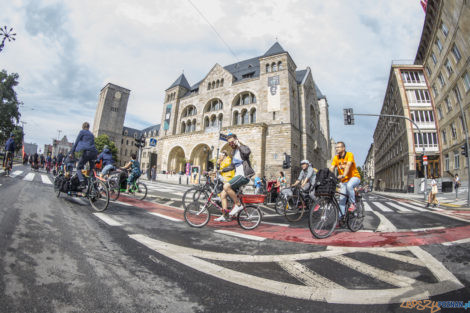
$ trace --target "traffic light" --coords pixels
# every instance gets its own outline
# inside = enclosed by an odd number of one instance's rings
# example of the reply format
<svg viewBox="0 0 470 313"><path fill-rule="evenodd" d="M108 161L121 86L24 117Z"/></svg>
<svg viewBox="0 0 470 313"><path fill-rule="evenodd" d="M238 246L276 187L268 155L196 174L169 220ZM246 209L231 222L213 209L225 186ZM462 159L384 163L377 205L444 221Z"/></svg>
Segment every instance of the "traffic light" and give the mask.
<svg viewBox="0 0 470 313"><path fill-rule="evenodd" d="M466 157L468 157L468 147L466 142L465 144L461 146L461 151L462 149L461 154L464 155Z"/></svg>
<svg viewBox="0 0 470 313"><path fill-rule="evenodd" d="M352 107L347 109L343 109L344 117L344 124L347 125L354 125L354 115Z"/></svg>
<svg viewBox="0 0 470 313"><path fill-rule="evenodd" d="M284 152L283 168L283 169L287 169L291 167L291 156L285 153Z"/></svg>
<svg viewBox="0 0 470 313"><path fill-rule="evenodd" d="M145 136L144 138L143 136L139 138L135 138L135 146L139 148L141 148L145 146Z"/></svg>

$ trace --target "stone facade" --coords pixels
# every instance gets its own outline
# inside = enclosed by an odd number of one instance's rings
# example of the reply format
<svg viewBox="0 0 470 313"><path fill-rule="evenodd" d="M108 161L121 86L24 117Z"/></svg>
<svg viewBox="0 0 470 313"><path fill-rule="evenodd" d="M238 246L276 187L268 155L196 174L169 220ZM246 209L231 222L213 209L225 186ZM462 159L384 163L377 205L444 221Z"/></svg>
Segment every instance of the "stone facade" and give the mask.
<svg viewBox="0 0 470 313"><path fill-rule="evenodd" d="M433 91L432 95L435 102L442 145L443 171L443 180L450 180L453 175L458 174L462 181L466 181L468 177L467 161L461 153L461 147L465 142L466 138L464 129L470 119L470 2L465 0L454 0L450 1L436 0L429 0L427 5L426 16L421 39L415 61L416 64L423 64L426 69L426 74Z"/></svg>
<svg viewBox="0 0 470 313"><path fill-rule="evenodd" d="M369 186L372 187L374 186L375 173L375 169L374 148L374 144L372 143L370 147L364 163L363 166L364 183Z"/></svg>
<svg viewBox="0 0 470 313"><path fill-rule="evenodd" d="M423 146L428 157L427 177L440 177L440 150L434 109L427 82L421 65L392 65L381 114L399 115L407 117L416 123L424 135L424 139L422 139L416 127L410 122L404 119L385 117L380 117L374 132L374 143L375 179L376 185L380 190L407 191L409 185L417 185L415 180L424 177L424 169L419 157L423 154Z"/></svg>
<svg viewBox="0 0 470 313"><path fill-rule="evenodd" d="M73 142L68 142L68 140L66 136L62 136L64 137L60 140L57 140L53 139L52 148L52 156L57 156L59 153L60 152L64 155L68 154L73 146Z"/></svg>
<svg viewBox="0 0 470 313"><path fill-rule="evenodd" d="M328 115L328 108L326 100L320 108L317 92L318 88L313 79L310 68L298 72L288 52L284 51L277 42L264 55L224 67L216 64L200 82L190 87L183 74L166 91L160 131L157 146L154 150L162 161L158 163L158 171L183 171L187 162L197 167L202 171L206 170L216 156L217 151L225 142L219 140L219 133L235 133L243 143L248 145L252 151L252 165L256 172L269 178L277 177L280 171L285 171L287 176L296 175L300 170L300 160L309 159L316 168L326 167L326 161L330 159L329 134ZM288 170L281 169L285 153L291 156L292 168Z"/></svg>

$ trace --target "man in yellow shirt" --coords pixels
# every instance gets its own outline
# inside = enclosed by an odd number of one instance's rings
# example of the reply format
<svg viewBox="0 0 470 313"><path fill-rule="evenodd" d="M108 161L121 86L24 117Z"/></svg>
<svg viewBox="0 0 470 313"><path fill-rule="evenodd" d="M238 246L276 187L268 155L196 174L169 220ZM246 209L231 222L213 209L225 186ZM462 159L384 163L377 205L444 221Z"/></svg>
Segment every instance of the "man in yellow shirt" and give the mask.
<svg viewBox="0 0 470 313"><path fill-rule="evenodd" d="M336 167L338 170L338 177L341 181L341 188L340 193L349 195L350 208L349 206L348 211L354 211L356 207L355 204L355 193L354 188L360 184L361 179L354 160L354 155L350 152L346 152L346 150L344 142L338 142L335 147L336 151L336 154L332 162L330 169L333 172ZM346 197L341 194L339 204L341 212L344 217L345 213Z"/></svg>

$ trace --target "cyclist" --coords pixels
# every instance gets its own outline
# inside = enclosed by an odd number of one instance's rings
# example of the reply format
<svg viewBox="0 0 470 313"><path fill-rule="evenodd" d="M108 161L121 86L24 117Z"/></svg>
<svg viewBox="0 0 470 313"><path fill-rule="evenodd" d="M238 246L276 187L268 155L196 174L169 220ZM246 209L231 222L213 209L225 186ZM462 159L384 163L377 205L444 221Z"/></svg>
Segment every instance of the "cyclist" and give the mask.
<svg viewBox="0 0 470 313"><path fill-rule="evenodd" d="M77 152L84 151L83 152L78 162L77 169L77 175L79 179L81 188L85 187L86 185L85 179L81 170L83 169L86 163L89 163L90 171L94 170L94 160L96 159L98 152L95 146L94 136L89 130L90 125L87 121L82 124L82 129L79 133L76 139L74 146L72 147L71 154Z"/></svg>
<svg viewBox="0 0 470 313"><path fill-rule="evenodd" d="M33 169L38 169L39 167L39 157L38 153L35 153L33 156L33 164L32 162Z"/></svg>
<svg viewBox="0 0 470 313"><path fill-rule="evenodd" d="M40 156L40 160L41 168L44 168L45 160L44 154L41 154Z"/></svg>
<svg viewBox="0 0 470 313"><path fill-rule="evenodd" d="M296 182L291 186L294 187L300 184L300 189L301 187L302 192L308 193L313 185L314 185L316 175L314 170L309 161L307 160L302 160L301 163L300 161L302 170L299 175L298 180L297 178Z"/></svg>
<svg viewBox="0 0 470 313"><path fill-rule="evenodd" d="M50 169L49 170L51 169L52 160L50 151L48 154L47 152L46 163L46 169Z"/></svg>
<svg viewBox="0 0 470 313"><path fill-rule="evenodd" d="M63 153L61 152L59 152L57 156L56 170L57 172L62 164L64 157Z"/></svg>
<svg viewBox="0 0 470 313"><path fill-rule="evenodd" d="M101 179L102 178L109 173L109 171L113 170L114 168L114 160L111 152L108 146L109 145L105 145L102 152L98 155L97 162L98 162L102 160L103 162L102 168L103 168L100 174Z"/></svg>
<svg viewBox="0 0 470 313"><path fill-rule="evenodd" d="M251 151L249 147L240 142L235 134L228 134L228 143L232 149L232 163L235 168L235 175L229 182L224 184L224 189L221 194L222 202L222 206L224 214L220 217L215 220L217 221L229 221L231 216L235 215L243 209L243 207L235 191L239 189L240 187L249 183L250 179L254 174L249 158ZM233 200L234 206L227 217L227 213L228 210L227 195Z"/></svg>
<svg viewBox="0 0 470 313"><path fill-rule="evenodd" d="M132 186L135 181L139 178L141 174L139 161L138 163L136 154L132 154L131 156L131 160L123 167L120 169L125 170L130 169L131 172L127 179L127 188L126 192L129 192L129 190Z"/></svg>
<svg viewBox="0 0 470 313"><path fill-rule="evenodd" d="M15 145L14 138L15 137L13 133L11 133L10 136L5 145L5 154L3 167L5 171L7 167L10 169L12 168L13 158L15 149Z"/></svg>
<svg viewBox="0 0 470 313"><path fill-rule="evenodd" d="M342 215L345 216L346 196L341 194L347 194L349 198L350 206L347 210L351 212L356 209L355 202L355 193L354 188L360 184L360 175L358 171L354 160L354 156L351 152L347 152L344 142L338 142L335 147L336 153L335 157L333 159L330 169L332 173L336 167L338 170L338 177L341 181L341 192L339 204Z"/></svg>

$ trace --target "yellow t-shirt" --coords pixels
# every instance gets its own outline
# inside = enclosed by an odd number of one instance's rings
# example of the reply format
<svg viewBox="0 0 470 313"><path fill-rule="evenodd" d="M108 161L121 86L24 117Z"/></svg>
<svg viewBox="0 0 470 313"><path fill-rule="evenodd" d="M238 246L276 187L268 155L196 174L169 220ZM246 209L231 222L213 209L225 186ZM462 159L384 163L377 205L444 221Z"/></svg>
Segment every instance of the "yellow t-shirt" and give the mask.
<svg viewBox="0 0 470 313"><path fill-rule="evenodd" d="M235 172L235 170L233 170L226 172L222 172L223 169L231 165L232 160L230 156L228 156L224 158L224 159L220 164L220 173L223 178L224 178L225 182L227 182L231 180L234 176Z"/></svg>
<svg viewBox="0 0 470 313"><path fill-rule="evenodd" d="M358 177L360 180L360 175L356 167L353 154L350 152L346 152L346 153L343 158L341 158L337 155L336 154L332 162L332 166L336 166L338 169L338 175L343 175L348 162L352 162L348 175L344 177L341 181L342 182L347 182L353 177Z"/></svg>

